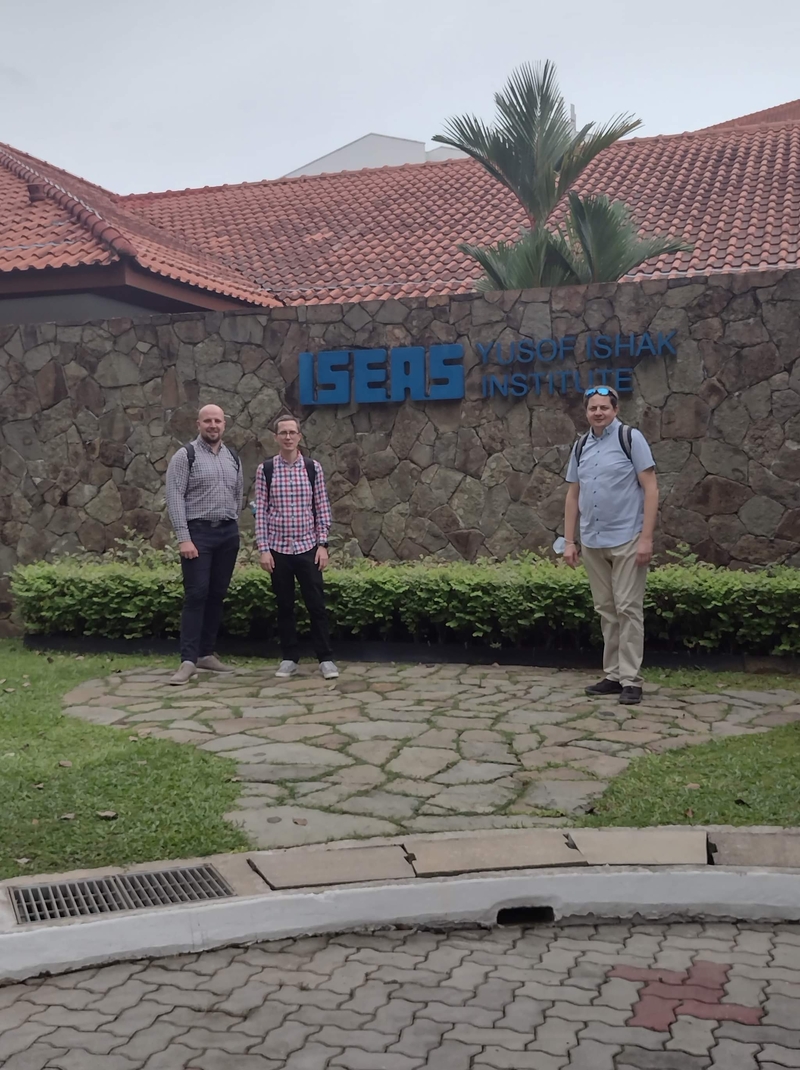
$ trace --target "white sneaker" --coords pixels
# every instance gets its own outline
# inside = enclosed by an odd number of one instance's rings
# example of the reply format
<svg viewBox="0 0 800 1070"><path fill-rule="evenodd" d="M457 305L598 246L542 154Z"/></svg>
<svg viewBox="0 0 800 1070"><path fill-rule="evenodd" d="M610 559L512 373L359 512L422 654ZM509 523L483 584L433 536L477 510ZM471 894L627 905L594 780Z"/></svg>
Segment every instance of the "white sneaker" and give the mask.
<svg viewBox="0 0 800 1070"><path fill-rule="evenodd" d="M324 679L334 679L339 677L339 672L337 666L331 661L324 661L320 663L320 670Z"/></svg>
<svg viewBox="0 0 800 1070"><path fill-rule="evenodd" d="M298 667L298 663L288 660L283 660L275 673L275 677L283 679L293 676L297 671Z"/></svg>

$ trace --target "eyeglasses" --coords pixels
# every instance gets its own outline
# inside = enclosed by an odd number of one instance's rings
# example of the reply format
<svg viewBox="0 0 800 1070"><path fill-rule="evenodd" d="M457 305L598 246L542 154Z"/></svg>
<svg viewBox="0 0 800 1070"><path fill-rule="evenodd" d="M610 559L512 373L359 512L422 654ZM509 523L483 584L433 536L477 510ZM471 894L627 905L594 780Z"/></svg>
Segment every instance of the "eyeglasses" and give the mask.
<svg viewBox="0 0 800 1070"><path fill-rule="evenodd" d="M280 431L276 433L280 437L293 437L297 436L301 433L297 431Z"/></svg>
<svg viewBox="0 0 800 1070"><path fill-rule="evenodd" d="M585 391L584 396L586 399L595 395L616 397L617 396L613 390L607 386L591 387Z"/></svg>

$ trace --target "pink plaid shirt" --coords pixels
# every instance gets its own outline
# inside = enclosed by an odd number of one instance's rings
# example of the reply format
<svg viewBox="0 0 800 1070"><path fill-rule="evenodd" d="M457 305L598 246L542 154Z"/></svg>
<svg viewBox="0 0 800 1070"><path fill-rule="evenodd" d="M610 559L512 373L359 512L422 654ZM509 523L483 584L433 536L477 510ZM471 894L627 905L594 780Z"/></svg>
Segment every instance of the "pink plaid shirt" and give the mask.
<svg viewBox="0 0 800 1070"><path fill-rule="evenodd" d="M263 553L269 550L285 554L299 554L312 549L322 542L326 542L332 521L332 514L321 465L315 460L316 478L314 488L314 503L316 507L316 529L312 507L312 491L302 454L292 464L288 464L277 454L274 459L273 476L268 498L262 463L256 471L256 500L255 527L258 550Z"/></svg>

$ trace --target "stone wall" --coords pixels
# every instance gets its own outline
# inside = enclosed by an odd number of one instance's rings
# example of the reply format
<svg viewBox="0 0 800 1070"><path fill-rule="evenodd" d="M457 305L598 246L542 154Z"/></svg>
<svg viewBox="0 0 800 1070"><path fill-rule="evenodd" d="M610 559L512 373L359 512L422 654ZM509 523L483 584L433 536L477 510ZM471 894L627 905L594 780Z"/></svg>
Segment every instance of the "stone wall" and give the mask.
<svg viewBox="0 0 800 1070"><path fill-rule="evenodd" d="M562 522L565 466L570 445L585 426L577 381L568 392L561 371L574 368L585 386L591 368L632 366L632 393L623 400L622 417L648 435L657 461L662 496L660 545L688 542L702 558L739 567L800 559L800 272L755 274L509 293L290 308L254 313L164 315L80 325L0 326L0 569L78 547L102 551L129 526L161 545L171 536L163 514L163 480L168 459L179 444L193 436L197 406L214 400L229 414L228 438L240 451L249 483L263 454L274 451L268 425L286 407L302 415L309 450L325 467L335 514L335 532L356 552L387 560L429 554L452 560L550 545ZM466 398L458 400L302 408L299 403L298 354L350 347L427 346L458 342L465 348ZM678 354L586 360L586 338L645 332L672 337ZM521 338L536 339L573 337L565 357L503 367L481 361L490 343L508 357ZM541 390L522 396L481 397L485 375L541 372ZM7 589L0 592L0 614L9 615Z"/></svg>

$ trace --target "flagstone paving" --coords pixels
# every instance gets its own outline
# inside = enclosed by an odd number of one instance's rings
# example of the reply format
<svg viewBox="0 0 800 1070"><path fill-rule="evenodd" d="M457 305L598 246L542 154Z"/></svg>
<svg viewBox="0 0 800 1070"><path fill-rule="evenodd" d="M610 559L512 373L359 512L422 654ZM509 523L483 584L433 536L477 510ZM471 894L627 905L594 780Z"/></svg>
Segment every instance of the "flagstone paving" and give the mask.
<svg viewBox="0 0 800 1070"><path fill-rule="evenodd" d="M6 1070L480 1070L775 1070L800 1066L800 929L797 925L621 923L441 932L405 931L308 937L109 966L0 987L0 1064Z"/></svg>
<svg viewBox="0 0 800 1070"><path fill-rule="evenodd" d="M244 828L259 848L282 847L335 839L463 829L564 824L589 806L634 757L734 735L756 733L800 718L800 695L790 690L727 690L710 694L646 684L644 702L638 707L621 707L615 700L587 698L583 688L596 678L588 673L520 667L346 664L338 681L324 681L312 665L288 681L276 681L273 667L242 669L231 675L202 674L181 688L166 683L173 670L129 671L81 685L64 698L65 713L141 736L169 739L236 760L243 789L238 809L227 817Z"/></svg>

